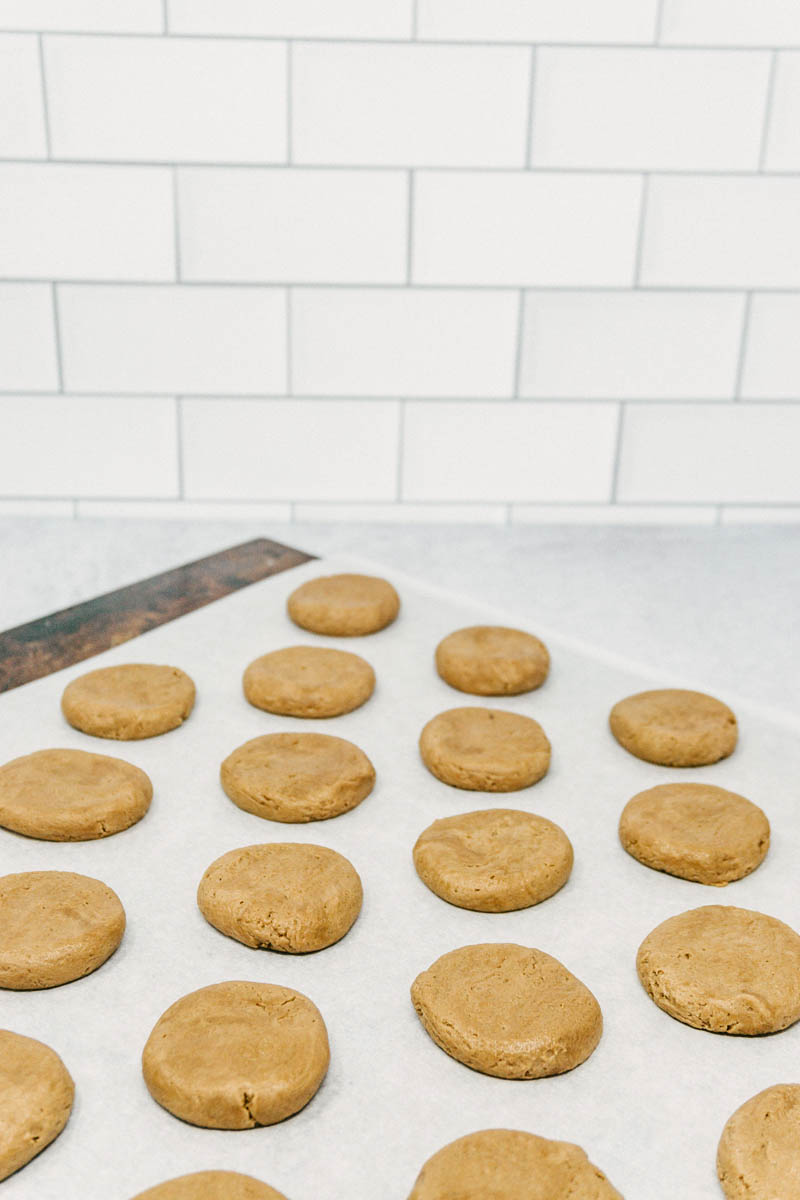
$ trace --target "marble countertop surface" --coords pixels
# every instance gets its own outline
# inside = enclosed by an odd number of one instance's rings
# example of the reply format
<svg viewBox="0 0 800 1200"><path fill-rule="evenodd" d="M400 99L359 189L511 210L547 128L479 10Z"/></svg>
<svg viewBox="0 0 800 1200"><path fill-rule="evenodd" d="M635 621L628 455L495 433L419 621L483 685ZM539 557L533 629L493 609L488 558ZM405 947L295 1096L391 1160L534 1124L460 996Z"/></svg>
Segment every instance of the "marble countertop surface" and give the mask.
<svg viewBox="0 0 800 1200"><path fill-rule="evenodd" d="M538 624L634 660L658 674L715 690L724 699L727 691L800 718L800 528L789 526L672 527L532 526L509 527L378 524L301 524L133 519L48 519L30 517L0 519L3 582L0 591L0 628L6 628L250 538L266 536L317 554L357 554L458 592L514 615L535 633Z"/></svg>

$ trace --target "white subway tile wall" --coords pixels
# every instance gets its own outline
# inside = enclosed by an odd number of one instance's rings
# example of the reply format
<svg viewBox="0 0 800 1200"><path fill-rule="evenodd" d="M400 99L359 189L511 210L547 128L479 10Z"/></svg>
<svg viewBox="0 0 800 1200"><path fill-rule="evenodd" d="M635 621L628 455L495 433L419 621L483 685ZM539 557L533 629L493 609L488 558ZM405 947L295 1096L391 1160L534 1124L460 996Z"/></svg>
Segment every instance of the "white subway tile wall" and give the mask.
<svg viewBox="0 0 800 1200"><path fill-rule="evenodd" d="M357 521L698 523L800 521L800 5L797 0L246 0L0 0L0 514Z"/></svg>

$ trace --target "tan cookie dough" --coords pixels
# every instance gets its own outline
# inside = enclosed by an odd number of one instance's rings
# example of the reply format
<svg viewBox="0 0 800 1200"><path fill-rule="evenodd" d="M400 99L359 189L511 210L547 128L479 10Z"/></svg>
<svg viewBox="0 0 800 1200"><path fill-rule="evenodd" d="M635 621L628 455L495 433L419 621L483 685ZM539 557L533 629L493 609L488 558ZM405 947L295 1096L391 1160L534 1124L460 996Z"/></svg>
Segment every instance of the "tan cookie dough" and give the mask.
<svg viewBox="0 0 800 1200"><path fill-rule="evenodd" d="M653 1001L671 1016L688 1025L714 1032L749 1036L776 1032L787 1028L800 1018L800 937L788 925L762 913L732 906L711 905L684 912L661 923L645 938L638 951L636 963L640 980Z"/></svg>
<svg viewBox="0 0 800 1200"><path fill-rule="evenodd" d="M471 910L497 913L525 908L539 903L557 892L569 877L573 862L573 851L570 841L560 827L541 816L510 809L492 809L472 812L437 820L422 833L415 844L413 855L417 874L435 894L452 904Z"/></svg>
<svg viewBox="0 0 800 1200"><path fill-rule="evenodd" d="M67 1123L73 1104L74 1084L60 1057L49 1047L38 1041L7 1030L0 1030L0 1181L5 1179L30 1161L55 1139Z"/></svg>
<svg viewBox="0 0 800 1200"><path fill-rule="evenodd" d="M100 880L74 873L58 871L37 871L0 876L0 987L18 990L30 990L58 986L90 974L104 963L119 946L126 924L124 909L116 893Z"/></svg>
<svg viewBox="0 0 800 1200"><path fill-rule="evenodd" d="M541 727L535 720L520 714L482 707L461 707L440 713L427 723L421 733L419 744L422 759L430 772L443 782L462 789L495 792L506 792L525 788L535 783L545 775L550 765L551 746Z"/></svg>
<svg viewBox="0 0 800 1200"><path fill-rule="evenodd" d="M762 1091L747 1101L730 1117L723 1130L717 1153L717 1173L725 1195L730 1200L796 1200L800 1195L800 1084L778 1084Z"/></svg>
<svg viewBox="0 0 800 1200"><path fill-rule="evenodd" d="M205 872L198 888L197 902L205 918L221 932L253 948L299 953L318 951L340 940L353 925L361 909L363 895L360 877L348 859L330 848L310 844L276 843L250 846L230 851L215 861Z"/></svg>
<svg viewBox="0 0 800 1200"><path fill-rule="evenodd" d="M705 693L676 689L664 689L641 692L620 701L611 709L609 720L612 733L621 746L640 759L657 764L675 767L688 767L712 764L730 755L736 747L738 733L736 717L727 705Z"/></svg>
<svg viewBox="0 0 800 1200"><path fill-rule="evenodd" d="M489 1129L470 1134L446 1145L424 1164L408 1200L568 1200L622 1200L622 1196L599 1169L592 1164L579 1146L566 1142L551 1140L525 1132L505 1129Z"/></svg>
<svg viewBox="0 0 800 1200"><path fill-rule="evenodd" d="M0 767L0 826L33 838L54 841L76 841L97 839L117 833L138 822L149 809L153 792L152 784L144 771L120 759L72 749L46 749L15 759Z"/></svg>
<svg viewBox="0 0 800 1200"><path fill-rule="evenodd" d="M519 694L536 689L546 680L551 660L546 646L537 637L520 630L499 626L474 626L458 630L443 639L436 648L435 657L436 668L441 678L451 686L461 691L473 694L491 696Z"/></svg>
<svg viewBox="0 0 800 1200"><path fill-rule="evenodd" d="M372 695L375 685L374 669L362 658L350 652L311 646L293 646L266 654L252 662L245 671L243 679L244 694L249 704L275 714L309 718L329 718L349 712L363 705Z"/></svg>
<svg viewBox="0 0 800 1200"><path fill-rule="evenodd" d="M393 586L382 578L357 574L339 574L311 580L301 585L290 595L287 605L288 614L295 624L314 633L332 636L364 636L383 629L394 621L400 609L400 598Z"/></svg>
<svg viewBox="0 0 800 1200"><path fill-rule="evenodd" d="M138 1194L131 1200L287 1200L284 1196L269 1186L249 1176L227 1171L201 1171L170 1180Z"/></svg>
<svg viewBox="0 0 800 1200"><path fill-rule="evenodd" d="M619 836L625 850L644 865L695 882L720 886L748 875L760 865L769 850L770 825L763 811L744 797L716 786L697 783L671 783L653 787L634 796L623 809L619 825Z"/></svg>
<svg viewBox="0 0 800 1200"><path fill-rule="evenodd" d="M330 1055L326 1028L319 1010L305 995L285 987L258 982L234 981L208 986L184 996L164 1012L153 1029L143 1051L142 1065L145 1082L153 1098L171 1113L189 1123L207 1128L242 1129L279 1122L301 1110L317 1092L327 1071Z"/></svg>
<svg viewBox="0 0 800 1200"><path fill-rule="evenodd" d="M177 727L189 716L195 702L195 686L189 676L177 667L137 663L102 668L83 675L69 683L63 693L61 705L64 716L72 726L90 735L119 740L137 740L162 734Z"/></svg>
<svg viewBox="0 0 800 1200"><path fill-rule="evenodd" d="M222 764L220 773L221 783L228 797L241 808L263 818L288 823L299 823L335 817L356 807L372 791L375 780L375 770L367 756L350 741L327 735L302 732L269 734L250 740L234 750Z"/></svg>
<svg viewBox="0 0 800 1200"><path fill-rule="evenodd" d="M415 979L410 992L414 1007L427 1033L448 1054L478 1072L509 1079L532 1079L568 1072L588 1058L600 1040L603 1022L600 1008L592 992L557 960L542 951L517 945L494 943L464 946L443 955Z"/></svg>

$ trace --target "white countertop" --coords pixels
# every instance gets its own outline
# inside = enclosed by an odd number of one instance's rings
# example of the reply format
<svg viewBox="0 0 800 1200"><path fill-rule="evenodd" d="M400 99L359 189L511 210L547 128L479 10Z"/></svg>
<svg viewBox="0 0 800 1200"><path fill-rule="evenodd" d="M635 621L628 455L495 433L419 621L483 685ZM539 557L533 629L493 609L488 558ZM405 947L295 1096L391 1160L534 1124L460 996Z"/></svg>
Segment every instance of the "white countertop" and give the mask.
<svg viewBox="0 0 800 1200"><path fill-rule="evenodd" d="M0 628L6 628L250 538L266 536L317 554L356 553L518 615L533 632L540 624L635 660L668 677L716 690L723 698L727 692L800 715L800 530L793 526L672 527L488 526L279 524L110 519L80 520L0 519L3 585L0 591Z"/></svg>

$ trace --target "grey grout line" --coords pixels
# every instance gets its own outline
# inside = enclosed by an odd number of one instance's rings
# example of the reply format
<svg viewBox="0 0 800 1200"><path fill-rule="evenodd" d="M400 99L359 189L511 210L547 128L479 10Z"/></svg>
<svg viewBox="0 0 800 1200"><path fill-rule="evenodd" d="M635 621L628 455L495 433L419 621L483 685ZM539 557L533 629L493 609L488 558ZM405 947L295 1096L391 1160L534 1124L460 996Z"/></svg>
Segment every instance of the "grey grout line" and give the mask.
<svg viewBox="0 0 800 1200"><path fill-rule="evenodd" d="M722 523L723 504L717 504L715 507L715 514L714 525L719 527Z"/></svg>
<svg viewBox="0 0 800 1200"><path fill-rule="evenodd" d="M293 158L293 68L292 43L288 41L286 51L286 156L287 164L291 165Z"/></svg>
<svg viewBox="0 0 800 1200"><path fill-rule="evenodd" d="M168 12L169 0L162 0L162 4L163 34L169 34L169 16Z"/></svg>
<svg viewBox="0 0 800 1200"><path fill-rule="evenodd" d="M641 275L645 236L650 185L650 175L646 172L642 178L642 185L639 220L636 245L634 265L633 288L641 288Z"/></svg>
<svg viewBox="0 0 800 1200"><path fill-rule="evenodd" d="M765 166L768 146L778 64L778 52L773 50L770 62L765 101L764 114L761 135L758 165L759 172L763 172Z"/></svg>
<svg viewBox="0 0 800 1200"><path fill-rule="evenodd" d="M58 387L59 392L64 393L64 388L62 354L59 310L56 284L54 282L51 286L51 297L54 328L54 334Z"/></svg>
<svg viewBox="0 0 800 1200"><path fill-rule="evenodd" d="M48 98L43 43L43 38L41 34L38 34L37 38L41 94L43 109L43 118L47 158L50 159L52 153Z"/></svg>
<svg viewBox="0 0 800 1200"><path fill-rule="evenodd" d="M653 42L654 46L660 46L663 29L663 22L665 6L665 0L657 0L655 19Z"/></svg>
<svg viewBox="0 0 800 1200"><path fill-rule="evenodd" d="M626 403L622 402L619 406L615 443L611 487L611 503L615 504L619 502L618 493L621 457L622 452L626 407Z"/></svg>
<svg viewBox="0 0 800 1200"><path fill-rule="evenodd" d="M178 492L178 499L185 500L184 473L183 419L182 397L176 395L175 402L176 437L177 470Z"/></svg>
<svg viewBox="0 0 800 1200"><path fill-rule="evenodd" d="M702 406L722 410L734 402L728 397L707 398L688 395L665 397L627 397L622 401L618 395L593 397L584 395L556 396L551 395L514 397L507 395L415 395L392 393L319 392L315 393L259 392L228 392L223 389L210 393L199 393L180 389L182 400L192 402L214 402L232 400L256 403L264 401L292 400L333 404L339 402L373 404L377 402L401 402L429 404L485 404L494 406L519 402L530 406L553 405L601 405L610 406L621 403L655 408L674 407L685 405ZM67 389L62 393L39 389L0 389L0 396L47 398L62 394L67 397L93 399L98 397L171 399L175 390L167 388L157 390L143 389L132 391L112 387L95 389L89 388ZM742 401L754 408L773 406L797 408L800 403L796 398L760 396Z"/></svg>
<svg viewBox="0 0 800 1200"><path fill-rule="evenodd" d="M293 394L293 343L292 339L293 329L293 296L292 287L287 287L286 292L286 386L286 393L290 398Z"/></svg>
<svg viewBox="0 0 800 1200"><path fill-rule="evenodd" d="M78 519L79 514L78 503L78 499L72 499L72 513L71 515L73 520Z"/></svg>
<svg viewBox="0 0 800 1200"><path fill-rule="evenodd" d="M242 289L274 291L290 288L300 291L408 291L406 282L378 283L366 281L358 282L277 280L273 281L212 280L182 279L178 285L174 280L154 279L129 279L125 280L70 278L47 279L40 276L15 276L2 278L5 284L55 283L60 286L106 288L169 288ZM426 292L446 291L462 293L479 292L494 293L517 292L520 288L541 294L570 293L631 293L632 285L607 284L571 285L538 283L534 281L518 280L512 283L450 282L443 283L415 282L413 291ZM797 286L748 285L680 284L649 283L641 285L641 290L649 293L721 295L740 295L749 291L770 295L797 294Z"/></svg>
<svg viewBox="0 0 800 1200"><path fill-rule="evenodd" d="M346 499L321 500L313 497L278 498L274 499L231 497L192 497L183 497L181 502L189 507L195 504L212 504L224 506L248 505L303 504L326 505L357 505L394 507L399 501L366 499L362 496ZM432 507L501 507L507 504L554 508L574 507L602 509L611 507L614 502L606 501L528 499L524 500L474 499L467 500L456 498L436 501L403 499L400 503ZM800 501L730 500L719 501L630 499L618 506L626 508L709 508L718 505L728 508L791 510L800 509ZM89 495L0 493L0 502L68 502L76 500L80 503L160 503L173 504L179 502L179 497L159 495Z"/></svg>
<svg viewBox="0 0 800 1200"><path fill-rule="evenodd" d="M525 289L521 288L519 293L516 334L516 347L514 367L513 396L516 399L520 398L522 362L526 297Z"/></svg>
<svg viewBox="0 0 800 1200"><path fill-rule="evenodd" d="M526 116L525 142L523 160L527 169L531 169L532 159L534 111L537 69L537 47L533 46L531 50L529 72L527 118Z"/></svg>
<svg viewBox="0 0 800 1200"><path fill-rule="evenodd" d="M403 480L405 452L405 421L406 401L400 400L398 407L398 414L397 437L398 437L396 467L396 484L395 489L397 502L401 502L403 498Z"/></svg>
<svg viewBox="0 0 800 1200"><path fill-rule="evenodd" d="M415 196L414 192L415 180L415 174L412 168L408 173L408 200L407 241L406 283L410 286L412 284L413 276L414 234L414 214Z"/></svg>
<svg viewBox="0 0 800 1200"><path fill-rule="evenodd" d="M745 298L742 319L742 323L733 392L733 401L741 401L741 391L746 358L753 296L753 292L747 291Z"/></svg>
<svg viewBox="0 0 800 1200"><path fill-rule="evenodd" d="M176 282L182 283L180 227L179 212L179 184L178 167L171 167L172 185L173 217L173 228Z"/></svg>
<svg viewBox="0 0 800 1200"><path fill-rule="evenodd" d="M419 0L412 0L411 40L414 41L418 40L419 14L418 10L419 6Z"/></svg>

